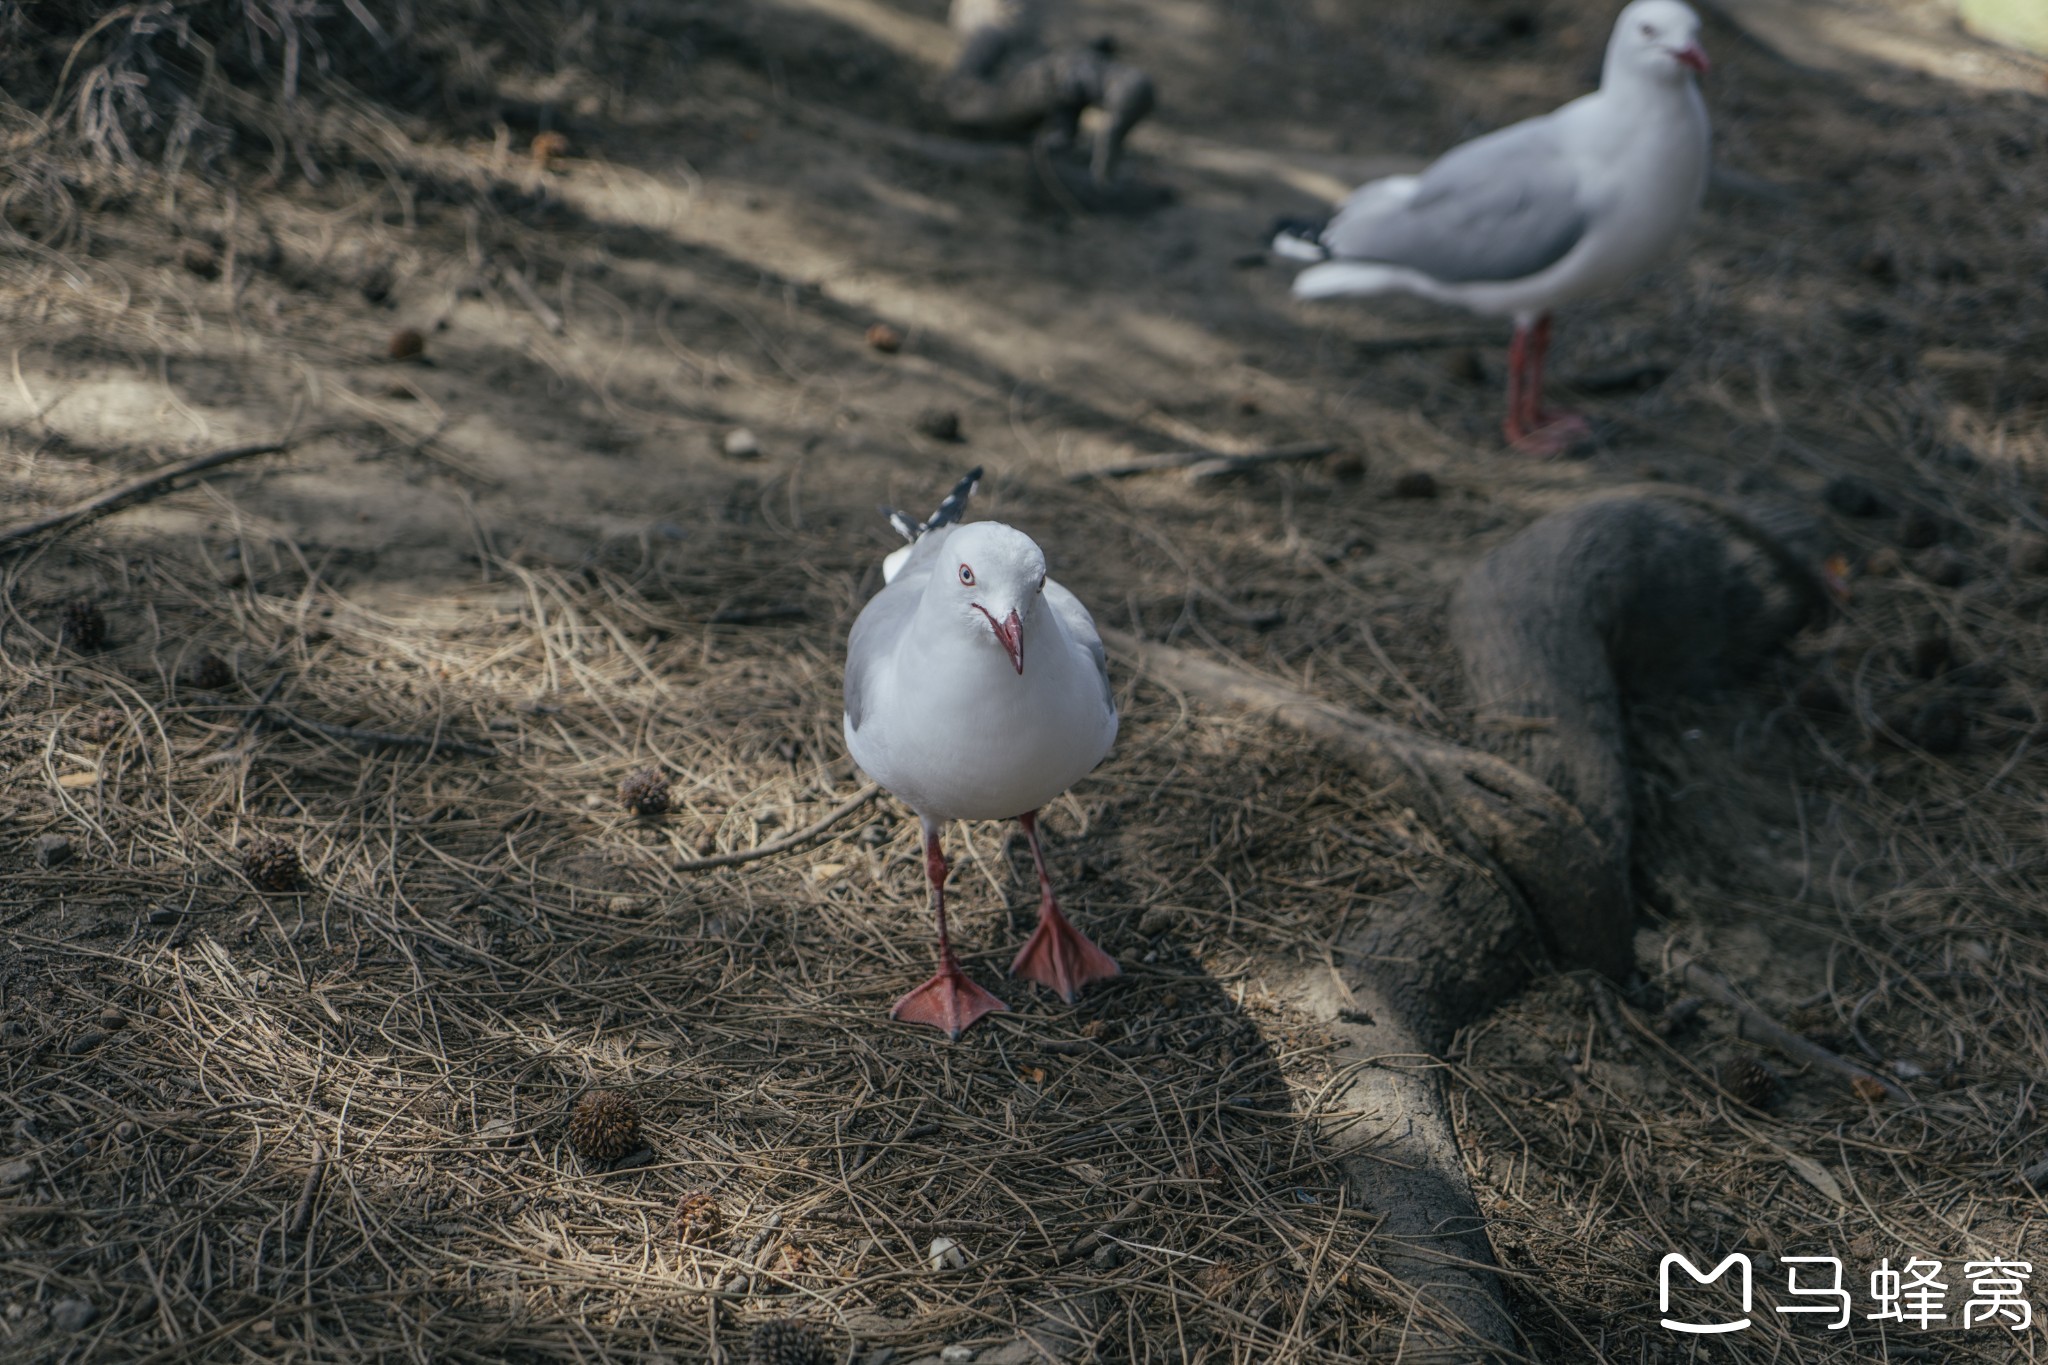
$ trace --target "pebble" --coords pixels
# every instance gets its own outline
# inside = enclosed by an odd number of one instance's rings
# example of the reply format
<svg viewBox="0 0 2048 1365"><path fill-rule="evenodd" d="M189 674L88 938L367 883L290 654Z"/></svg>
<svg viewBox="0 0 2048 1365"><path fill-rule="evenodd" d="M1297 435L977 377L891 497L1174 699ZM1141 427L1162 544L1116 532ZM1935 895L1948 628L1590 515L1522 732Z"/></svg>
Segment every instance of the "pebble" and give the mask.
<svg viewBox="0 0 2048 1365"><path fill-rule="evenodd" d="M29 1183L34 1177L36 1172L35 1164L30 1159L22 1158L0 1164L0 1188L12 1188Z"/></svg>
<svg viewBox="0 0 2048 1365"><path fill-rule="evenodd" d="M68 1297L55 1302L49 1311L52 1325L59 1330L69 1333L76 1333L82 1331L98 1318L98 1310L89 1300L77 1297Z"/></svg>
<svg viewBox="0 0 2048 1365"><path fill-rule="evenodd" d="M1155 936L1169 931L1175 923L1175 917L1172 912L1162 907L1155 907L1146 911L1141 918L1139 926L1140 932L1147 936Z"/></svg>
<svg viewBox="0 0 2048 1365"><path fill-rule="evenodd" d="M182 917L182 912L176 907L166 904L151 909L147 916L147 922L153 926L167 926L175 923Z"/></svg>
<svg viewBox="0 0 2048 1365"><path fill-rule="evenodd" d="M965 1362L970 1362L975 1358L976 1352L975 1348L959 1344L945 1346L940 1354L940 1360L948 1365L958 1365Z"/></svg>
<svg viewBox="0 0 2048 1365"><path fill-rule="evenodd" d="M920 434L935 440L957 443L965 440L958 414L953 410L933 407L922 410L915 419L915 428Z"/></svg>
<svg viewBox="0 0 2048 1365"><path fill-rule="evenodd" d="M46 868L59 866L71 860L75 848L67 836L53 834L39 837L36 842L37 863Z"/></svg>
<svg viewBox="0 0 2048 1365"><path fill-rule="evenodd" d="M737 459L749 459L757 457L760 453L760 445L758 439L749 428L735 428L728 433L724 439L722 448L726 456Z"/></svg>
<svg viewBox="0 0 2048 1365"><path fill-rule="evenodd" d="M1824 498L1830 507L1846 516L1857 518L1875 518L1886 514L1888 507L1873 485L1866 480L1853 475L1842 475L1830 480L1824 491Z"/></svg>
<svg viewBox="0 0 2048 1365"><path fill-rule="evenodd" d="M934 1271L965 1268L967 1262L965 1254L957 1242L948 1237L937 1237L932 1240L927 1251L928 1262Z"/></svg>
<svg viewBox="0 0 2048 1365"><path fill-rule="evenodd" d="M1394 486L1394 495L1399 498L1412 499L1433 499L1439 495L1439 485L1435 477L1426 470L1410 470L1399 475Z"/></svg>
<svg viewBox="0 0 2048 1365"><path fill-rule="evenodd" d="M105 1041L106 1035L98 1029L86 1029L75 1035L66 1046L66 1052L70 1055L77 1056L91 1051L99 1046Z"/></svg>
<svg viewBox="0 0 2048 1365"><path fill-rule="evenodd" d="M101 1011L98 1021L102 1028L109 1030L115 1030L124 1027L127 1022L127 1017L120 1009L110 1006Z"/></svg>
<svg viewBox="0 0 2048 1365"><path fill-rule="evenodd" d="M115 1125L114 1133L117 1139L125 1142L133 1139L137 1131L136 1125L132 1121L124 1120Z"/></svg>

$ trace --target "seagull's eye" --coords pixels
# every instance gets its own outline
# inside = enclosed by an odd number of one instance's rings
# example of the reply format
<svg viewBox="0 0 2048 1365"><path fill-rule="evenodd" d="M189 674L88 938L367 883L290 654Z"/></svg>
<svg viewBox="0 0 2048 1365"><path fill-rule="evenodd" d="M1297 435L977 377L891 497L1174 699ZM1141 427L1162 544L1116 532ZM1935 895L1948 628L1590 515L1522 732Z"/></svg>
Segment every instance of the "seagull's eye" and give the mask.
<svg viewBox="0 0 2048 1365"><path fill-rule="evenodd" d="M1640 33L1646 38L1654 39L1657 35L1657 29L1653 24L1645 23L1640 26Z"/></svg>
<svg viewBox="0 0 2048 1365"><path fill-rule="evenodd" d="M967 564L963 563L959 565L958 574L959 580L963 586L973 586L976 581L973 571Z"/></svg>

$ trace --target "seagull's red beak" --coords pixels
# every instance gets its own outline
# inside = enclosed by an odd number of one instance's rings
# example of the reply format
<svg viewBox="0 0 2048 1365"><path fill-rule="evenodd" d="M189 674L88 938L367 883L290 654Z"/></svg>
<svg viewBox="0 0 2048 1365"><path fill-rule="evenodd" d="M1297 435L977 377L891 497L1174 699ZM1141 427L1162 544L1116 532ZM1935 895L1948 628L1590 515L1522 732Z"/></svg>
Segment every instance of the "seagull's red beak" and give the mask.
<svg viewBox="0 0 2048 1365"><path fill-rule="evenodd" d="M1022 628L1020 616L1016 610L1012 610L1004 621L998 623L990 618L994 633L1004 648L1019 675L1024 671Z"/></svg>
<svg viewBox="0 0 2048 1365"><path fill-rule="evenodd" d="M1711 71L1711 63L1702 46L1697 43L1692 43L1672 54L1679 63L1702 75Z"/></svg>

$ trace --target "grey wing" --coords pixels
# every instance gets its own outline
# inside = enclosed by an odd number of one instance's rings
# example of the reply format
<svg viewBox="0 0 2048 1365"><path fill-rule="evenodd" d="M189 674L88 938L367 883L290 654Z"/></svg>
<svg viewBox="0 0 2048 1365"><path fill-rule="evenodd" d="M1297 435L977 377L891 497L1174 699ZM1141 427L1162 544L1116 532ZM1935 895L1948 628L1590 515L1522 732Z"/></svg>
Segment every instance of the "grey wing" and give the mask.
<svg viewBox="0 0 2048 1365"><path fill-rule="evenodd" d="M1044 595L1048 604L1056 614L1069 638L1086 650L1094 663L1101 681L1104 705L1113 709L1114 703L1107 666L1106 650L1090 613L1074 594L1056 582L1048 580L1044 588Z"/></svg>
<svg viewBox="0 0 2048 1365"><path fill-rule="evenodd" d="M845 712L850 726L857 731L863 722L867 692L880 661L889 655L916 612L940 550L952 531L950 525L927 532L911 547L910 555L896 575L863 609L850 632L844 684Z"/></svg>
<svg viewBox="0 0 2048 1365"><path fill-rule="evenodd" d="M1564 257L1585 233L1588 218L1579 197L1577 175L1563 149L1549 115L1503 129L1453 149L1415 178L1410 193L1353 194L1325 231L1321 240L1334 257L1404 266L1445 283L1516 280L1535 275Z"/></svg>

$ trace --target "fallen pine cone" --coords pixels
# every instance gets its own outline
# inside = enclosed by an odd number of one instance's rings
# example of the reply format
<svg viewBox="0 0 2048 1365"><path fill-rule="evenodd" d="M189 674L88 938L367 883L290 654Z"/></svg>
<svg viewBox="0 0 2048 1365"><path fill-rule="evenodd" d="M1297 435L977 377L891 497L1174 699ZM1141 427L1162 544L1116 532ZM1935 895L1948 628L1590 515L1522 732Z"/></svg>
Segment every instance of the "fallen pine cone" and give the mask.
<svg viewBox="0 0 2048 1365"><path fill-rule="evenodd" d="M685 1195L679 1203L673 1222L681 1241L687 1245L705 1245L720 1234L725 1226L722 1211L713 1196L705 1192L698 1191Z"/></svg>
<svg viewBox="0 0 2048 1365"><path fill-rule="evenodd" d="M74 650L85 652L97 650L105 643L107 628L105 617L96 603L88 599L77 599L68 604L64 613L62 631L64 643Z"/></svg>
<svg viewBox="0 0 2048 1365"><path fill-rule="evenodd" d="M287 892L298 886L303 874L302 862L295 846L284 840L272 836L258 839L243 852L241 870L254 887L263 892Z"/></svg>
<svg viewBox="0 0 2048 1365"><path fill-rule="evenodd" d="M569 1120L569 1138L578 1154L592 1161L610 1162L626 1155L640 1146L640 1116L632 1100L622 1092L592 1090L584 1094L573 1106Z"/></svg>
<svg viewBox="0 0 2048 1365"><path fill-rule="evenodd" d="M1754 1059L1745 1058L1722 1064L1717 1070L1716 1079L1722 1089L1742 1103L1755 1108L1764 1108L1777 1089L1779 1079L1770 1069Z"/></svg>
<svg viewBox="0 0 2048 1365"><path fill-rule="evenodd" d="M229 663L210 651L200 656L191 669L190 679L193 686L205 690L217 691L228 687L233 681L233 672Z"/></svg>
<svg viewBox="0 0 2048 1365"><path fill-rule="evenodd" d="M618 791L621 802L633 813L644 816L656 816L666 813L670 807L670 780L658 769L650 767L633 773L621 782Z"/></svg>
<svg viewBox="0 0 2048 1365"><path fill-rule="evenodd" d="M746 1359L747 1365L832 1365L831 1357L821 1334L809 1324L792 1319L767 1322L754 1330L750 1339Z"/></svg>

